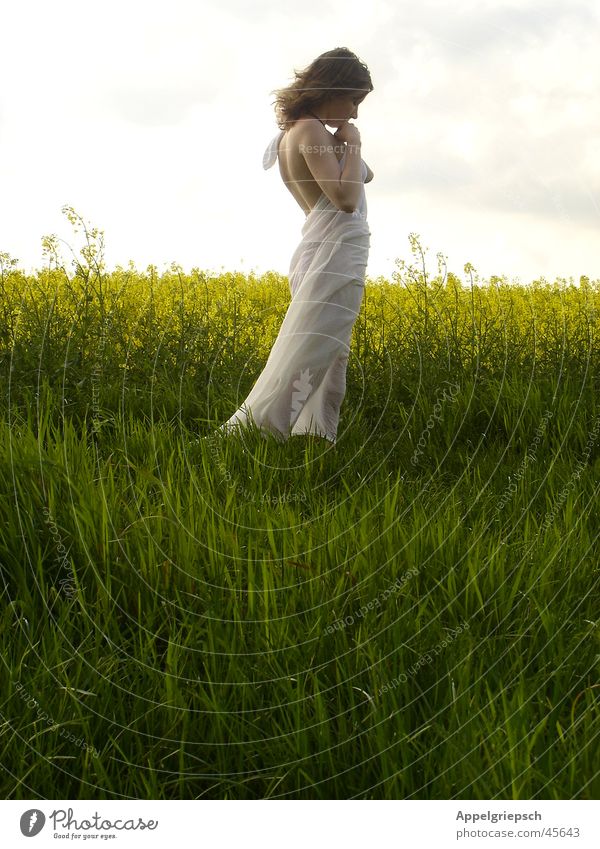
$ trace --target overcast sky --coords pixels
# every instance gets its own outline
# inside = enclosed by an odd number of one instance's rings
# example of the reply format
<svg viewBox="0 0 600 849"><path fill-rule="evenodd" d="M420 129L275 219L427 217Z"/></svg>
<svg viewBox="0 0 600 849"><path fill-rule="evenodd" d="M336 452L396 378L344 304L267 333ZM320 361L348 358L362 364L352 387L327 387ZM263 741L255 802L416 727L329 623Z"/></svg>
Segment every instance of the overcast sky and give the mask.
<svg viewBox="0 0 600 849"><path fill-rule="evenodd" d="M264 172L261 155L276 132L271 90L291 83L294 71L333 47L348 46L370 67L374 88L358 110L363 156L375 174L366 188L371 240L368 276L391 275L396 257L412 262L408 233L420 233L432 275L437 273L436 253L441 250L456 275L469 260L484 280L495 274L526 283L537 277L600 278L600 16L596 0L458 0L306 2L221 0L152 2L65 0L3 4L0 58L0 245L27 270L44 266L41 237L54 232L77 252L84 243L60 210L67 203L104 234L108 269L133 261L140 271L152 262L162 271L174 260L185 268L288 272L290 258L300 238L304 214L281 181L277 166ZM63 259L70 264L70 249L62 244Z"/></svg>

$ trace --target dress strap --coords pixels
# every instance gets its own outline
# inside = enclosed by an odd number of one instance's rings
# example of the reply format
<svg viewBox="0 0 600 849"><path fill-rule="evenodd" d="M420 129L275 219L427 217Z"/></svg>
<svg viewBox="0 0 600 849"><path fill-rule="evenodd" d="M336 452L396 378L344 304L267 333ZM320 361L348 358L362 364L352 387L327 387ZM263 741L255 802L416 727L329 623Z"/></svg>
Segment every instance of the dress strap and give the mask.
<svg viewBox="0 0 600 849"><path fill-rule="evenodd" d="M272 167L277 159L278 147L279 142L285 131L282 130L271 140L263 155L263 168L266 170Z"/></svg>

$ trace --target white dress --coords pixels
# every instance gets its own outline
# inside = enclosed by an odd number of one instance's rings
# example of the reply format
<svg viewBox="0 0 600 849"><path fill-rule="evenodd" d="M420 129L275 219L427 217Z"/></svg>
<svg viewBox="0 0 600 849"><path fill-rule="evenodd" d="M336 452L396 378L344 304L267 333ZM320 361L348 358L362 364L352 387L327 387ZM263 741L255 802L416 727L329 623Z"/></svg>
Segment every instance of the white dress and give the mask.
<svg viewBox="0 0 600 849"><path fill-rule="evenodd" d="M316 434L336 443L341 404L346 393L346 376L352 329L358 315L364 292L364 284L370 241L364 183L367 173L366 164L361 159L362 171L361 193L357 209L352 213L340 211L323 192L307 216L301 230L302 238L292 257L288 273L291 301L264 368L244 402L216 432L229 431L238 426L254 422L263 432L268 431L281 442L296 434ZM284 134L282 130L270 142L263 156L263 168L270 169L277 159L279 141ZM339 165L342 170L346 154L345 150Z"/></svg>

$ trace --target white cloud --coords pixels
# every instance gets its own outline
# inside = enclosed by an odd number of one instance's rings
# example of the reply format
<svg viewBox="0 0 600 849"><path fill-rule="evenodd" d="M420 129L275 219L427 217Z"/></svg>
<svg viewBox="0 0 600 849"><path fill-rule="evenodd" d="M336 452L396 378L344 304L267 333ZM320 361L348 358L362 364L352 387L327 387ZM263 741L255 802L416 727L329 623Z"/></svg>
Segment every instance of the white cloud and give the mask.
<svg viewBox="0 0 600 849"><path fill-rule="evenodd" d="M52 231L75 243L60 207L68 202L105 233L107 262L163 265L175 259L185 266L286 270L305 218L281 182L277 169L262 171L262 152L276 131L271 90L291 82L293 71L334 46L349 46L369 65L375 88L358 110L364 156L376 175L366 188L373 242L368 274L390 273L396 255L407 259L409 231L420 232L426 243L450 256L455 272L470 258L485 274L506 272L510 277L598 275L600 210L600 72L596 57L600 25L595 2L486 2L471 0L419 3L353 0L283 5L270 2L107 2L97 7L72 0L24 0L3 10L4 37L0 73L12 82L0 90L0 246L30 266L41 266L41 236Z"/></svg>

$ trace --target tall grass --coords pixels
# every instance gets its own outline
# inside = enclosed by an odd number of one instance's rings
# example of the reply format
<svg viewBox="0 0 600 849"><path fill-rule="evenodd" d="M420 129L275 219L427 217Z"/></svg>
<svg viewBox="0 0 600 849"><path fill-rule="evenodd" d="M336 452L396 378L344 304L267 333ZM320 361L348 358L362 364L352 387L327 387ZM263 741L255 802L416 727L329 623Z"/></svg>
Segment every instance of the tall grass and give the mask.
<svg viewBox="0 0 600 849"><path fill-rule="evenodd" d="M71 274L60 261L56 236L44 239L49 267L28 277L7 254L0 254L0 370L5 408L0 434L0 541L2 678L0 751L4 798L409 798L597 798L599 710L598 495L600 424L597 317L600 281L511 284L499 277L482 283L467 263L465 285L438 260L438 275L430 280L418 237L410 234L415 267L400 262L392 280L369 280L353 340L337 447L296 436L283 444L249 429L241 436L215 437L211 431L237 408L263 367L289 302L286 277L192 272L103 268L101 235L66 207L87 240Z"/></svg>

